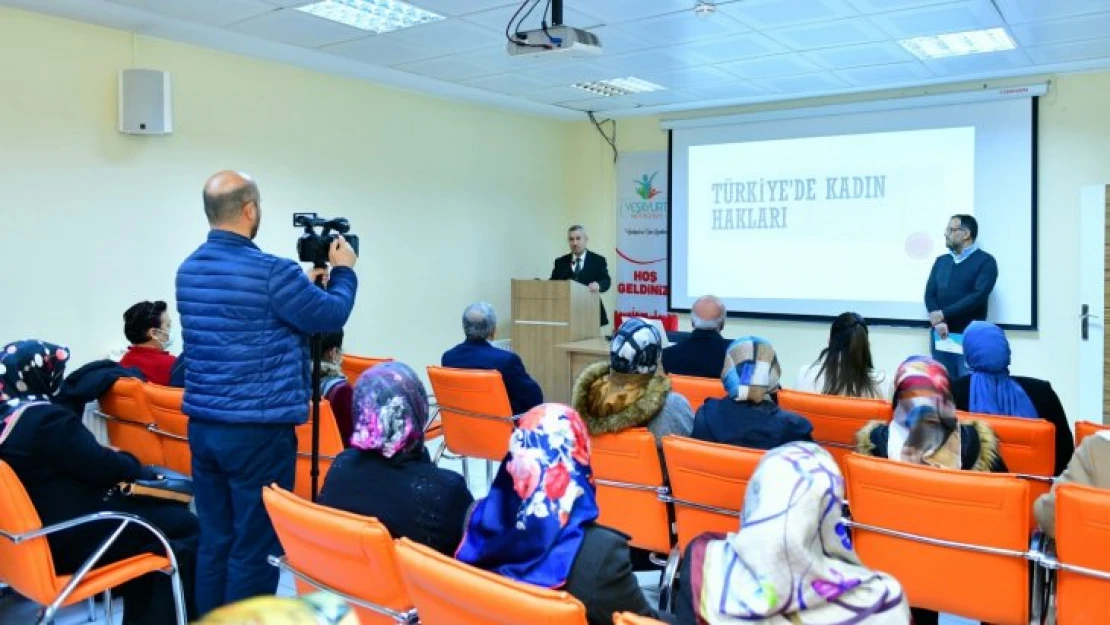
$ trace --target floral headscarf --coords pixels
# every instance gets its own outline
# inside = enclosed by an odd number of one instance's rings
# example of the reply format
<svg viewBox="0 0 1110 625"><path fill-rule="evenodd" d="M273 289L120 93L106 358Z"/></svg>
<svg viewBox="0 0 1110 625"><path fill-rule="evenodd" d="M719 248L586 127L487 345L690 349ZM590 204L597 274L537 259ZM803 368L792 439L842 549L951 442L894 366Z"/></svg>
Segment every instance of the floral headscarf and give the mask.
<svg viewBox="0 0 1110 625"><path fill-rule="evenodd" d="M692 546L692 584L694 608L698 624L765 623L838 624L860 623L905 625L909 620L909 608L899 583L891 577L865 568L855 553L841 515L844 503L844 480L835 462L828 453L815 444L798 442L775 448L763 457L747 488L739 532L717 540L698 539Z"/></svg>
<svg viewBox="0 0 1110 625"><path fill-rule="evenodd" d="M384 457L404 456L423 450L424 430L428 417L428 405L427 394L421 381L410 367L400 362L386 362L366 370L357 380L353 392L352 413L354 428L350 443L354 447L362 450L377 451Z"/></svg>
<svg viewBox="0 0 1110 625"><path fill-rule="evenodd" d="M49 403L54 395L58 392L70 354L68 348L37 340L23 340L6 345L0 353L0 419L6 418L18 408L39 403Z"/></svg>
<svg viewBox="0 0 1110 625"><path fill-rule="evenodd" d="M467 523L466 533L456 555L458 560L515 580L550 588L563 587L581 545L586 527L595 521L599 513L590 465L590 440L585 425L577 412L565 405L548 403L538 406L522 415L510 439L509 454L499 469L488 496L477 503Z"/></svg>
<svg viewBox="0 0 1110 625"><path fill-rule="evenodd" d="M915 356L906 360L898 369L895 377L894 410L887 450L888 458L917 464L960 469L962 464L961 439L947 369L937 361L923 356Z"/></svg>
<svg viewBox="0 0 1110 625"><path fill-rule="evenodd" d="M774 349L768 341L753 335L733 340L727 351L722 373L722 382L728 394L734 401L760 403L771 394L779 390L780 384L781 369Z"/></svg>

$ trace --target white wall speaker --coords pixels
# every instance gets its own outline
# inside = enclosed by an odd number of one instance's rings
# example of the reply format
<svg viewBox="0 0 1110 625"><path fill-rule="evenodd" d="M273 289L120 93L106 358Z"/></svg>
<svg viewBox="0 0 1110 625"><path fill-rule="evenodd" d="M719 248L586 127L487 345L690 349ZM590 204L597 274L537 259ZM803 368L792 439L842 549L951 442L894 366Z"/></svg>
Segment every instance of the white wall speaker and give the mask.
<svg viewBox="0 0 1110 625"><path fill-rule="evenodd" d="M127 134L150 135L171 134L173 129L172 116L172 96L170 75L165 71L146 69L125 69L120 71L118 87L119 111L119 131Z"/></svg>

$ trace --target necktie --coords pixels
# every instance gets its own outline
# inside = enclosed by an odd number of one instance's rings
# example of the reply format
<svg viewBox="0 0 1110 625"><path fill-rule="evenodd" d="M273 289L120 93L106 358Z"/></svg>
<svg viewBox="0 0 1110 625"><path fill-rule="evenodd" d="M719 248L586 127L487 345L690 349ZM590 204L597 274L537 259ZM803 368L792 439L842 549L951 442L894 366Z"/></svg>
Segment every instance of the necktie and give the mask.
<svg viewBox="0 0 1110 625"><path fill-rule="evenodd" d="M573 272L573 276L576 280L578 278L581 270L582 259L580 255L575 261Z"/></svg>

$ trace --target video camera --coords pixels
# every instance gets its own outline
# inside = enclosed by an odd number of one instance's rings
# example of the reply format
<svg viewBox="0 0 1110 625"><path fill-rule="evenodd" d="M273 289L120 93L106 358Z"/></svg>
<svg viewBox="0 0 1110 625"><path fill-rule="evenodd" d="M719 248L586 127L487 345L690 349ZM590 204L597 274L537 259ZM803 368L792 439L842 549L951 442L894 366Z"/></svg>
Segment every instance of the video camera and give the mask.
<svg viewBox="0 0 1110 625"><path fill-rule="evenodd" d="M300 262L312 263L315 267L323 267L328 264L330 247L337 236L342 234L357 256L359 251L359 240L357 235L349 234L350 226L347 218L335 218L330 220L318 217L317 213L293 213L293 227L304 227L304 232L297 241L297 251ZM316 227L322 228L320 234L315 231Z"/></svg>

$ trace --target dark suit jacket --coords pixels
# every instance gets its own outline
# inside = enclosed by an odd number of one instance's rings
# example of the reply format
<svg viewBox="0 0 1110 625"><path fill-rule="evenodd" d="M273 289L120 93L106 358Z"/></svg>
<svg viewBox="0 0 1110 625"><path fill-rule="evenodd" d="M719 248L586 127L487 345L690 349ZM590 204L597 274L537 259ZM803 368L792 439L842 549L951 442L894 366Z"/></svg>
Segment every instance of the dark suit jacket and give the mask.
<svg viewBox="0 0 1110 625"><path fill-rule="evenodd" d="M671 616L658 614L648 603L633 572L627 536L603 526L594 524L586 527L583 540L569 574L564 590L585 605L588 625L612 625L615 612L628 612L673 623Z"/></svg>
<svg viewBox="0 0 1110 625"><path fill-rule="evenodd" d="M721 378L726 353L731 341L716 331L708 330L694 330L687 338L663 350L662 355L663 368L667 373L708 378Z"/></svg>
<svg viewBox="0 0 1110 625"><path fill-rule="evenodd" d="M606 258L587 249L583 262L581 270L577 279L573 276L572 257L569 253L558 258L554 262L549 280L574 280L586 286L592 282L597 282L602 293L607 292L611 286L611 279L609 275ZM601 303L600 308L600 326L608 325L608 320L605 308Z"/></svg>
<svg viewBox="0 0 1110 625"><path fill-rule="evenodd" d="M468 339L444 353L441 359L442 366L455 368L468 369L497 370L502 376L514 415L521 414L544 402L542 390L536 381L528 374L520 357L514 353L495 347L485 340L472 340Z"/></svg>
<svg viewBox="0 0 1110 625"><path fill-rule="evenodd" d="M1039 417L1048 421L1055 426L1055 475L1060 475L1067 466L1074 452L1074 443L1068 421L1063 406L1049 382L1032 378L1017 376L1011 376L1028 395ZM958 410L969 411L970 399L970 376L964 376L952 382L953 399Z"/></svg>

